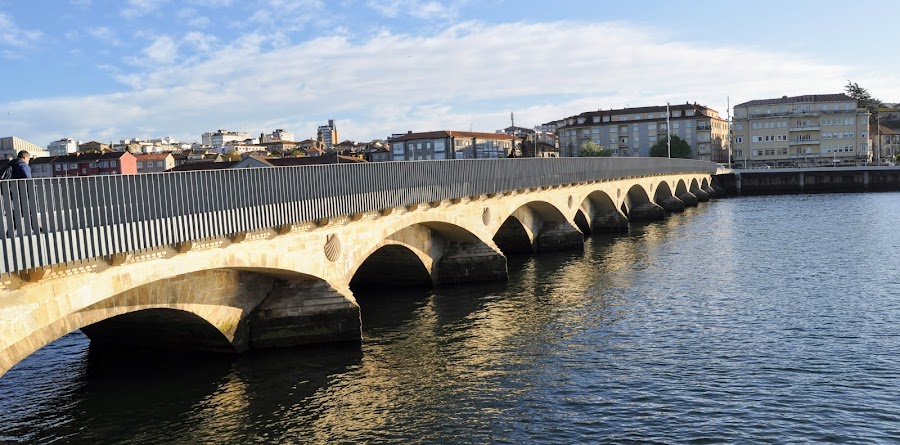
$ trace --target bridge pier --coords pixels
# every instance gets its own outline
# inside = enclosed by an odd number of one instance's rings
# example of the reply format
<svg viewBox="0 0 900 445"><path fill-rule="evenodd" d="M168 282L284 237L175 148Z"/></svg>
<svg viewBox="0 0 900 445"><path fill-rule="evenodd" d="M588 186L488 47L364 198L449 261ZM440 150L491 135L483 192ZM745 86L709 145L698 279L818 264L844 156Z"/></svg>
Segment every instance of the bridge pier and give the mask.
<svg viewBox="0 0 900 445"><path fill-rule="evenodd" d="M346 341L361 341L360 308L348 290L343 292L336 290L325 281L283 281L278 283L265 299L248 317L249 333L249 345L251 349L280 347Z"/></svg>
<svg viewBox="0 0 900 445"><path fill-rule="evenodd" d="M695 195L699 202L708 202L710 199L710 195L704 190L700 188L696 188L696 189L691 190L691 193Z"/></svg>
<svg viewBox="0 0 900 445"><path fill-rule="evenodd" d="M450 243L438 263L434 276L435 284L455 284L471 282L506 280L508 276L507 261L506 257L489 246L482 243Z"/></svg>
<svg viewBox="0 0 900 445"><path fill-rule="evenodd" d="M683 212L686 206L685 202L674 196L667 196L669 197L662 198L656 203L666 211L672 213Z"/></svg>
<svg viewBox="0 0 900 445"><path fill-rule="evenodd" d="M584 236L582 232L573 226L568 222L564 221L562 222L545 222L542 227L540 232L535 241L537 251L542 252L571 250L584 250Z"/></svg>
<svg viewBox="0 0 900 445"><path fill-rule="evenodd" d="M713 187L712 187L708 185L702 188L702 190L706 192L710 199L711 198L715 198L719 196L718 194Z"/></svg>
<svg viewBox="0 0 900 445"><path fill-rule="evenodd" d="M698 205L699 201L696 195L687 191L682 192L676 192L676 197L682 201L686 206L690 207L694 207Z"/></svg>
<svg viewBox="0 0 900 445"><path fill-rule="evenodd" d="M599 210L591 222L591 233L605 233L628 232L628 218L618 209Z"/></svg>
<svg viewBox="0 0 900 445"><path fill-rule="evenodd" d="M665 219L665 209L662 207L652 202L648 202L635 205L630 209L628 217L630 221L653 221Z"/></svg>

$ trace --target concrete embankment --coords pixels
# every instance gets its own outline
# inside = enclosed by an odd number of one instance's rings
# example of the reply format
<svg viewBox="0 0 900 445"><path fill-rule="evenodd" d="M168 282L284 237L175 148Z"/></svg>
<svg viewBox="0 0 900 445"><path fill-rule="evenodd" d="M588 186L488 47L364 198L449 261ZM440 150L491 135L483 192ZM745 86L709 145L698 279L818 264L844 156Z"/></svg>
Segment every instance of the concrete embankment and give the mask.
<svg viewBox="0 0 900 445"><path fill-rule="evenodd" d="M732 195L755 195L778 194L851 192L880 191L900 191L900 167L853 167L847 168L838 167L834 168L784 169L734 170L714 176L714 183Z"/></svg>

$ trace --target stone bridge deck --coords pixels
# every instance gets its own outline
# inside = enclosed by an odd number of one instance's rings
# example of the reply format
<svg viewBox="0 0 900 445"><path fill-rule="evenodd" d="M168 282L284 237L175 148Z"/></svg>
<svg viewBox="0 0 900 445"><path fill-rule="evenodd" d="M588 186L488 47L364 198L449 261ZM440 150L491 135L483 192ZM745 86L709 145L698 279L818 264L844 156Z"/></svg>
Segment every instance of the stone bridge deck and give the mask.
<svg viewBox="0 0 900 445"><path fill-rule="evenodd" d="M715 165L699 161L636 158L578 159L574 158L413 162L297 167L112 177L6 181L0 184L3 230L0 247L0 374L43 345L79 328L98 346L135 345L231 352L257 348L360 339L360 312L351 289L367 286L450 284L507 278L505 254L582 248L584 236L593 232L627 230L628 220L655 219L708 199Z"/></svg>

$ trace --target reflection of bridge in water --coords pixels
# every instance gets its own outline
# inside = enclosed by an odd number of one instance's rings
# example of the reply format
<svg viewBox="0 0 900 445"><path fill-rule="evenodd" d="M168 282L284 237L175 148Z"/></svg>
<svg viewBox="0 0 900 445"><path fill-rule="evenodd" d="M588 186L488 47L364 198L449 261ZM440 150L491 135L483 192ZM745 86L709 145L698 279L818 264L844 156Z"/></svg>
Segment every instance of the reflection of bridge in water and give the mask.
<svg viewBox="0 0 900 445"><path fill-rule="evenodd" d="M658 219L709 198L715 163L649 158L558 159L464 160L315 166L121 176L5 181L0 184L3 231L0 235L0 374L40 347L79 328L97 345L132 345L231 352L257 348L360 339L360 312L351 289L363 286L445 284L506 279L506 253L582 249L586 234L627 230L628 221Z"/></svg>

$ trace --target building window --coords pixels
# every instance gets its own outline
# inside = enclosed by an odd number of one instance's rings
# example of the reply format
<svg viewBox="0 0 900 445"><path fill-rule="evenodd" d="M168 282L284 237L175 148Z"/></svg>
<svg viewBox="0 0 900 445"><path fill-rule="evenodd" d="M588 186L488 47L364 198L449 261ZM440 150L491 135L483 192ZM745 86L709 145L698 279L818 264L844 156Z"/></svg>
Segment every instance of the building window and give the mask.
<svg viewBox="0 0 900 445"><path fill-rule="evenodd" d="M742 143L742 137L738 136L739 137L735 137L734 142L737 143Z"/></svg>
<svg viewBox="0 0 900 445"><path fill-rule="evenodd" d="M600 117L598 116L594 116L592 120L594 124L595 123L599 123L600 121Z"/></svg>
<svg viewBox="0 0 900 445"><path fill-rule="evenodd" d="M141 161L137 162L136 167L139 169L143 169L143 162L139 162Z"/></svg>
<svg viewBox="0 0 900 445"><path fill-rule="evenodd" d="M610 122L610 117L608 116L604 116L603 118L603 122Z"/></svg>
<svg viewBox="0 0 900 445"><path fill-rule="evenodd" d="M685 111L685 115L688 116L694 116L695 112L693 109L689 109Z"/></svg>

